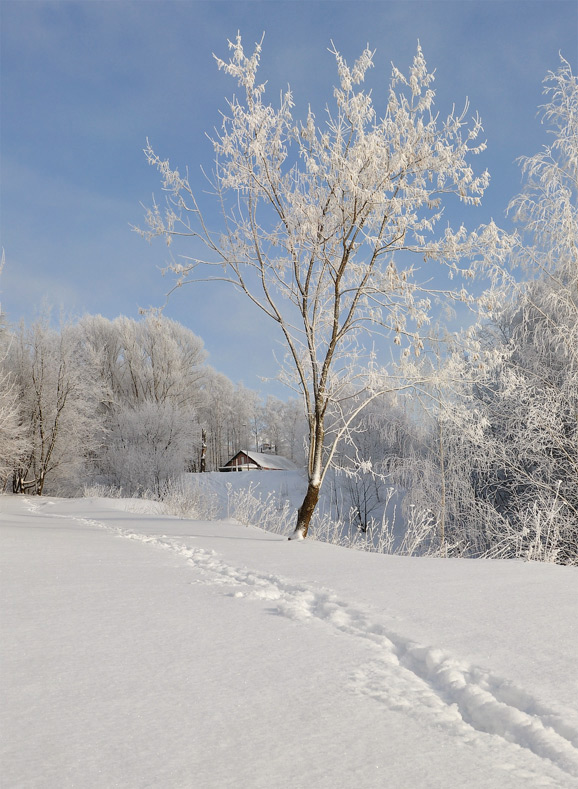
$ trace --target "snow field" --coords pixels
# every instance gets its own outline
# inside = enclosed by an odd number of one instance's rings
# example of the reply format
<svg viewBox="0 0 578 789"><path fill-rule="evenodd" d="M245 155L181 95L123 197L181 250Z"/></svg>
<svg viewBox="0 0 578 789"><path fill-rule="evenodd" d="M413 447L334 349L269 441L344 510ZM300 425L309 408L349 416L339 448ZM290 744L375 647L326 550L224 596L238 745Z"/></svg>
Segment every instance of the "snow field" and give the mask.
<svg viewBox="0 0 578 789"><path fill-rule="evenodd" d="M391 708L408 711L423 719L424 711L434 725L447 727L450 732L466 739L470 737L469 728L499 736L559 765L562 769L578 779L578 729L568 724L562 716L543 706L529 694L516 686L477 667L463 664L437 648L424 647L388 632L381 626L326 592L315 591L304 585L296 585L274 575L263 575L229 566L217 558L215 552L186 547L173 540L120 531L123 537L157 545L177 553L208 575L212 584L224 584L242 587L233 596L276 602L277 613L289 618L304 621L314 617L356 638L367 639L378 645L382 654L380 659L357 672L351 684Z"/></svg>
<svg viewBox="0 0 578 789"><path fill-rule="evenodd" d="M553 614L561 642L550 646L560 659L550 670L559 685L576 644L563 639L566 609L561 589L577 593L577 578L566 569L506 563L411 560L363 554L314 543L293 544L269 534L229 522L203 523L120 511L107 501L38 500L2 497L0 525L11 562L6 561L5 625L19 637L3 647L3 662L13 675L4 709L10 717L3 772L14 786L311 787L435 786L466 787L578 786L578 719L573 694L577 677L567 676L558 698L532 676L533 649L548 633L543 629L523 644L508 636L497 616L491 635L510 657L517 647L522 665L511 673L532 682L530 688L445 648L456 635L422 600L427 594L439 603L429 584L465 570L474 586L481 587L480 566L500 586L507 570L515 577L524 568L532 573L538 593L554 583L561 606ZM458 608L452 612L459 625L477 615L466 587ZM404 586L393 600L383 575L395 576L401 566L411 569ZM535 619L536 601L527 599L527 620ZM417 631L430 638L432 646L421 645ZM414 624L407 628L407 610L415 610ZM385 585L388 607L380 603ZM425 608L418 617L414 599ZM493 664L504 665L500 652Z"/></svg>

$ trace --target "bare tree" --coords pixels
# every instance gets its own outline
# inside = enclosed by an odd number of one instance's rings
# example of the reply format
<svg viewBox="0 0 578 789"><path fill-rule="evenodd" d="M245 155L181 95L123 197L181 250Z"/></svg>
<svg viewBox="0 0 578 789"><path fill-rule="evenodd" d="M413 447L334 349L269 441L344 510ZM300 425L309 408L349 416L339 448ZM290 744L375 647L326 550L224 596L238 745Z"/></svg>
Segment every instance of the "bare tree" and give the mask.
<svg viewBox="0 0 578 789"><path fill-rule="evenodd" d="M498 273L507 246L493 222L470 234L464 229L436 231L443 214L443 199L452 194L466 204L478 205L490 178L487 171L476 177L468 160L486 147L477 139L482 129L478 116L467 122L468 105L440 120L434 109L433 73L428 72L420 46L406 77L394 66L382 117L378 116L370 94L361 88L367 71L373 64L373 53L367 48L351 69L333 47L339 77L334 109L328 109L325 123L319 126L311 108L303 123L292 118L293 96L288 88L276 108L264 101L265 86L256 82L261 46L247 57L238 35L229 62L216 57L218 67L237 80L245 97L231 99L220 130L212 141L217 159L211 184L222 213L222 232L212 232L188 179L146 145L147 161L159 170L168 202L163 210L155 202L146 215L147 227L140 231L148 240L161 235L169 245L176 239L201 240L209 254L183 256L171 265L179 284L204 279L225 280L243 291L281 330L288 351L281 378L304 397L309 436L307 492L298 513L294 538L305 538L324 478L339 444L365 405L381 393L412 384L412 373L390 376L372 346L377 335L392 338L406 356L419 354L425 343L430 312L436 299L474 303L459 275L467 281L481 270ZM413 258L423 262L422 271L413 265ZM492 265L487 250L497 252Z"/></svg>

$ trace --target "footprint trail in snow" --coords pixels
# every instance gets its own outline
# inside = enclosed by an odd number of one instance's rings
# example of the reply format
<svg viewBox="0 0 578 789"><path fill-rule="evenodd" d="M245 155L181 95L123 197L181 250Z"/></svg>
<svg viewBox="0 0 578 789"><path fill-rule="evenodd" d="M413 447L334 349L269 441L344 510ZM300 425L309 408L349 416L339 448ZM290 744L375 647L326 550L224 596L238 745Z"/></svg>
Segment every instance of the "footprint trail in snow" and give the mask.
<svg viewBox="0 0 578 789"><path fill-rule="evenodd" d="M273 602L279 614L295 620L316 620L354 638L371 642L376 656L371 662L358 668L350 679L350 690L370 696L390 709L397 710L442 729L468 743L481 733L495 736L516 745L553 764L568 775L578 779L578 727L571 720L571 715L548 708L523 689L479 667L468 665L438 648L420 645L389 630L366 613L351 606L328 591L318 589L271 574L266 574L227 564L213 551L184 545L175 538L164 535L144 535L85 518L73 517L80 522L105 529L121 537L153 545L181 556L204 575L209 585L223 584L233 587L232 596Z"/></svg>

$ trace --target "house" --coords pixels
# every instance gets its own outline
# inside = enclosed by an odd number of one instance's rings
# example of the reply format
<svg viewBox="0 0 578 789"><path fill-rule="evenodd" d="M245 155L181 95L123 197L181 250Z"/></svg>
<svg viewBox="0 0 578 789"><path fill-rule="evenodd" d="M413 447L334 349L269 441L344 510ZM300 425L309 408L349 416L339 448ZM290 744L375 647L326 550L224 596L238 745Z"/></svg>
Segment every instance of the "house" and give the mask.
<svg viewBox="0 0 578 789"><path fill-rule="evenodd" d="M245 450L240 450L223 466L219 470L223 472L255 470L296 470L297 466L291 461L281 456Z"/></svg>

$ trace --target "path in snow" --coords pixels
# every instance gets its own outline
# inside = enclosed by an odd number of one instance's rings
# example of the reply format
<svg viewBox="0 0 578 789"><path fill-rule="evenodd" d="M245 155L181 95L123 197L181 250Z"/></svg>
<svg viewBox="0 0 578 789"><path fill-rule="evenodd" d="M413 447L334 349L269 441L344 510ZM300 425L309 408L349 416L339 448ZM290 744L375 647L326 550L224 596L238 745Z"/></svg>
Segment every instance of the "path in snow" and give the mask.
<svg viewBox="0 0 578 789"><path fill-rule="evenodd" d="M278 575L262 573L225 563L215 552L183 544L179 539L165 535L147 535L113 526L95 520L72 516L72 519L89 526L103 528L123 538L148 544L177 554L202 573L206 584L231 586L230 596L274 603L273 612L295 620L320 622L352 637L372 643L376 657L368 664L360 667L350 678L350 688L354 692L368 695L390 709L402 711L422 722L426 721L467 743L480 736L493 735L528 750L538 757L552 763L568 775L578 779L578 728L561 712L547 707L523 689L474 665L467 665L439 648L420 645L389 630L365 612L339 599L331 592L288 580ZM30 509L37 509L38 505L29 500Z"/></svg>

